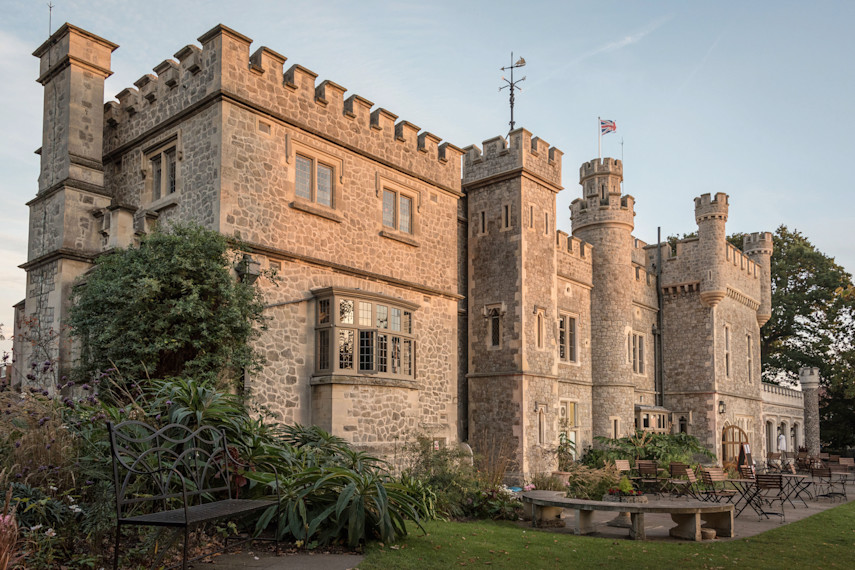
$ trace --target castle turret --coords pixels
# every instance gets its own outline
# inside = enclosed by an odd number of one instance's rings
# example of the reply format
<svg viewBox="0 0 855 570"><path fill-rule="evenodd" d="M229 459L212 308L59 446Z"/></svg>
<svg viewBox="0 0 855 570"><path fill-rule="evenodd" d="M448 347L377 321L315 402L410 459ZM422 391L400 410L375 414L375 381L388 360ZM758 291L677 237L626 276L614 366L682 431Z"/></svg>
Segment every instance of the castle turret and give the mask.
<svg viewBox="0 0 855 570"><path fill-rule="evenodd" d="M701 264L705 269L700 286L700 297L702 302L708 306L715 307L727 294L726 280L723 271L727 256L726 223L728 215L728 196L723 193L716 193L714 199L707 193L695 199L695 215L698 226L698 235L699 239L698 252Z"/></svg>
<svg viewBox="0 0 855 570"><path fill-rule="evenodd" d="M632 333L632 289L634 277L632 262L632 232L634 225L634 197L621 195L622 163L618 160L607 158L585 162L580 169L580 183L583 189L583 198L574 200L571 205L572 235L593 245L593 286L591 294L592 409L602 411L593 415L593 436L620 437L632 431L634 423L635 384L632 377L632 363L622 348L628 346L627 340Z"/></svg>
<svg viewBox="0 0 855 570"><path fill-rule="evenodd" d="M771 317L771 256L773 252L773 241L772 234L768 232L756 232L743 236L743 250L750 260L758 264L761 292L760 305L757 311L757 323L761 328Z"/></svg>
<svg viewBox="0 0 855 570"><path fill-rule="evenodd" d="M523 129L516 129L506 138L496 137L483 142L483 153L475 146L466 147L463 169L463 189L467 196L468 242L469 369L468 382L470 440L476 453L485 452L498 441L511 446L514 459L511 476L521 478L532 469L533 453L540 447L557 443L559 414L555 328L558 317L556 310L555 209L556 194L561 190L561 151Z"/></svg>
<svg viewBox="0 0 855 570"><path fill-rule="evenodd" d="M111 54L117 45L69 24L65 24L32 54L40 59L40 75L38 80L44 87L44 120L39 187L36 197L28 203L30 211L28 261L22 266L27 272L27 292L24 314L31 326L59 331L58 346L31 348L42 352L15 355L20 366L28 366L32 360L51 360L56 370L60 374L70 363L70 341L64 323L69 305L70 288L75 279L89 268L94 257L101 249L100 223L94 212L102 213L110 204L110 195L105 191L102 158L104 111L104 81L110 74ZM16 329L16 335L28 336L29 331ZM52 389L56 383L43 379L47 388Z"/></svg>
<svg viewBox="0 0 855 570"><path fill-rule="evenodd" d="M820 377L818 368L812 367L802 367L799 372L800 383L803 391L804 415L805 445L809 454L816 455L820 452L820 432L819 399Z"/></svg>

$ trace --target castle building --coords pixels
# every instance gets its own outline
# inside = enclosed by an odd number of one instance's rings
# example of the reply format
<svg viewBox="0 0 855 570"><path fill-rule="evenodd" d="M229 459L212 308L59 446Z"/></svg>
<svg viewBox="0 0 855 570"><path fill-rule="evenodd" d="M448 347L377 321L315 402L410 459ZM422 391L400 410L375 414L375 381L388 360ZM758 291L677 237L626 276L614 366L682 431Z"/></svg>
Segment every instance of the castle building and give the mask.
<svg viewBox="0 0 855 570"><path fill-rule="evenodd" d="M727 194L695 198L696 238L651 246L633 237L634 197L622 193L622 162L608 158L585 162L580 169L581 196L571 206L572 237L557 229L556 197L562 189L562 152L522 128L462 150L388 111L297 64L284 69L285 57L220 24L180 50L104 105L104 84L117 45L67 23L36 51L45 98L39 189L31 201L26 299L16 306L16 327L31 319L61 332L54 357L60 371L73 363L74 347L61 326L68 312L70 288L103 252L133 245L157 224L192 221L244 241L252 248L250 265L276 270L276 284L262 282L270 324L257 345L269 362L263 372L246 380L255 399L284 422L313 423L375 453L391 455L400 443L420 431L448 444L467 440L480 452L501 449L512 456L517 476L548 468L542 457L564 436L583 449L597 436L620 437L638 430L691 432L727 462L745 441L762 457L774 448L777 428L790 430L793 445L805 445L803 392L760 383L760 326L771 316L770 233L746 235L743 253L726 242ZM20 363L33 359L18 334L14 349ZM808 385L817 372L805 372Z"/></svg>

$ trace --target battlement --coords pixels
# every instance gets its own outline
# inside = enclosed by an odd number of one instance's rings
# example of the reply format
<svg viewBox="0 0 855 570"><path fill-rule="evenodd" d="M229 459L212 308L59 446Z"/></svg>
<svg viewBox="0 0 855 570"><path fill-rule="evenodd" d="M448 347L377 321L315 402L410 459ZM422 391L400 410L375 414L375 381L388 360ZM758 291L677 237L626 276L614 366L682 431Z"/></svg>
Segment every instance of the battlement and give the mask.
<svg viewBox="0 0 855 570"><path fill-rule="evenodd" d="M709 192L694 199L695 203L695 213L696 221L699 222L706 220L716 219L727 220L729 205L729 198L727 194L723 193L716 193L714 199Z"/></svg>
<svg viewBox="0 0 855 570"><path fill-rule="evenodd" d="M727 243L726 252L726 260L735 268L740 272L743 272L751 277L755 279L759 277L758 265L753 261L743 252L729 243Z"/></svg>
<svg viewBox="0 0 855 570"><path fill-rule="evenodd" d="M507 141L504 137L499 136L483 141L483 152L475 145L464 147L463 186L470 186L492 178L522 169L538 178L556 192L561 190L561 173L563 152L538 137L533 137L531 133L522 127L510 132Z"/></svg>
<svg viewBox="0 0 855 570"><path fill-rule="evenodd" d="M756 232L749 234L745 234L743 238L743 250L748 256L759 254L771 255L773 251L773 238L771 232Z"/></svg>
<svg viewBox="0 0 855 570"><path fill-rule="evenodd" d="M574 230L590 225L600 223L624 223L634 228L634 197L630 195L607 194L605 198L596 195L585 198L578 198L572 201L570 206L571 212L571 220Z"/></svg>
<svg viewBox="0 0 855 570"><path fill-rule="evenodd" d="M820 375L818 367L802 367L799 371L799 380L802 387L806 389L814 389L819 387L820 383Z"/></svg>
<svg viewBox="0 0 855 570"><path fill-rule="evenodd" d="M593 246L583 240L569 235L565 231L557 230L555 246L557 251L575 258L583 259L590 263L592 259Z"/></svg>
<svg viewBox="0 0 855 570"><path fill-rule="evenodd" d="M251 39L223 25L218 25L198 38L201 47L189 44L153 68L154 74L147 74L116 96L118 102L110 102L105 107L105 149L106 155L151 132L194 106L202 106L218 96L250 108L269 120L317 134L342 145L363 149L367 154L455 191L459 191L461 149L426 131L382 108L372 110L373 102L356 94L346 95L346 88L327 79L316 85L318 74L295 63L283 72L287 58L263 45L250 54Z"/></svg>
<svg viewBox="0 0 855 570"><path fill-rule="evenodd" d="M602 175L613 175L618 176L623 180L623 169L621 160L608 157L600 159L594 159L584 163L580 167L580 183L591 176Z"/></svg>

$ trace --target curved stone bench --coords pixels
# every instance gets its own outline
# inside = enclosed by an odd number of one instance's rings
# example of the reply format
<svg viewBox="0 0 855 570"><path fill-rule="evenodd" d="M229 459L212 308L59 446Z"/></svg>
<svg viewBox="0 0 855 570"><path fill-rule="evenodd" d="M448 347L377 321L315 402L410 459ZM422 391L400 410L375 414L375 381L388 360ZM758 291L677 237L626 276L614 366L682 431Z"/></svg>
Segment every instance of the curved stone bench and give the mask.
<svg viewBox="0 0 855 570"><path fill-rule="evenodd" d="M575 534L583 535L594 532L593 511L627 512L631 516L630 539L642 540L646 538L644 527L646 513L668 513L676 524L668 533L673 537L699 541L703 538L702 529L715 529L717 537L733 537L734 505L680 500L651 500L647 503L628 503L606 502L566 498L562 492L550 491L528 491L521 496L525 505L530 505L533 526L556 526L556 522L560 521L560 526L564 525L561 515L564 509L575 509Z"/></svg>

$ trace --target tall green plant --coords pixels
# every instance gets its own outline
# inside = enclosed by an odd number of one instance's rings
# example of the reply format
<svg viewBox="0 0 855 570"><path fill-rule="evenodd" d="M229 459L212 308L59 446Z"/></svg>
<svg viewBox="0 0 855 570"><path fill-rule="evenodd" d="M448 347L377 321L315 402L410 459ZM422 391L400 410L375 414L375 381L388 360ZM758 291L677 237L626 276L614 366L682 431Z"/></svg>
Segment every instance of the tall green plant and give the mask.
<svg viewBox="0 0 855 570"><path fill-rule="evenodd" d="M236 248L241 247L219 233L192 225L175 225L167 231L157 231L143 238L139 246L124 249L99 257L94 268L74 288L70 320L73 333L80 342L81 354L76 370L79 378L87 380L98 372L118 367L127 378L205 377L238 381L246 370L257 371L263 359L250 345L264 325L263 306L260 291L256 286L236 279L231 270L238 262Z"/></svg>
<svg viewBox="0 0 855 570"><path fill-rule="evenodd" d="M637 430L634 434L618 439L614 439L603 437L594 437L595 441L600 445L601 449L594 453L588 453L582 460L590 466L599 466L606 462L612 462L616 459L627 459L633 461L640 459L647 460L654 460L663 465L675 462L694 463L696 455L715 460L715 455L702 445L696 437L684 433L668 434L659 434Z"/></svg>

